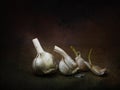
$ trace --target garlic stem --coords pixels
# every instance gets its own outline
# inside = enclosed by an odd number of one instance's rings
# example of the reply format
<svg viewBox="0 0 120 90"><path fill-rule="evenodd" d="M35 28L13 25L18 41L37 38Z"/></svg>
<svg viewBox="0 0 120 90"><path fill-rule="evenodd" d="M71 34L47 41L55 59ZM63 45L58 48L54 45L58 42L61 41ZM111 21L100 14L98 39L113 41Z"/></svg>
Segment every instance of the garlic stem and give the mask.
<svg viewBox="0 0 120 90"><path fill-rule="evenodd" d="M74 53L77 58L78 54L74 47L72 46L70 46L70 47Z"/></svg>
<svg viewBox="0 0 120 90"><path fill-rule="evenodd" d="M38 39L39 38L36 38L32 40L33 43L36 50L38 54L41 53L45 52L44 51Z"/></svg>

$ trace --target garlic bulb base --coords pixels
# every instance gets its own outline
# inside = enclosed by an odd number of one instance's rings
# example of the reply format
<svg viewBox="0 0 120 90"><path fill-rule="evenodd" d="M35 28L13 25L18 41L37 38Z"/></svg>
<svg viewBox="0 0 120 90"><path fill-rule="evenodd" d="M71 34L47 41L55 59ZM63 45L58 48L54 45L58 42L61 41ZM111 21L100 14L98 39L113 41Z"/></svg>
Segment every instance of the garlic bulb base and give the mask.
<svg viewBox="0 0 120 90"><path fill-rule="evenodd" d="M37 52L38 53L40 53L44 52L44 51L38 39L39 38L34 38L32 41Z"/></svg>

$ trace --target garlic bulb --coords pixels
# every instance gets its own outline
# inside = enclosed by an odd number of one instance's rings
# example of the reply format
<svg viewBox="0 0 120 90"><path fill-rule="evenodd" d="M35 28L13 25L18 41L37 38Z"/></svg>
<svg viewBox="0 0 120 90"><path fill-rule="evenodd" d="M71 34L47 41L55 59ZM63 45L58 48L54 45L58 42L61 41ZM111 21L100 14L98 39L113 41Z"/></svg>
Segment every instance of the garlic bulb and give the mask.
<svg viewBox="0 0 120 90"><path fill-rule="evenodd" d="M59 62L59 69L62 74L67 75L71 75L77 72L79 69L77 65L73 59L62 49L59 47L55 45L54 50L56 52L63 56L62 60Z"/></svg>
<svg viewBox="0 0 120 90"><path fill-rule="evenodd" d="M37 55L33 61L33 65L31 66L33 66L33 70L34 70L36 74L46 74L51 73L51 72L56 70L56 65L54 61L53 55L43 50L43 49L40 43L37 38L33 39L32 41L37 52Z"/></svg>
<svg viewBox="0 0 120 90"><path fill-rule="evenodd" d="M88 56L89 63L85 61L84 62L92 72L96 75L100 76L105 74L107 70L106 68L102 68L98 66L92 64L90 57L92 50L91 48Z"/></svg>
<svg viewBox="0 0 120 90"><path fill-rule="evenodd" d="M69 47L73 50L73 51L76 57L75 58L76 63L77 63L80 70L81 71L87 71L88 69L88 68L84 62L85 61L81 56L80 52L76 51L74 47L72 46Z"/></svg>

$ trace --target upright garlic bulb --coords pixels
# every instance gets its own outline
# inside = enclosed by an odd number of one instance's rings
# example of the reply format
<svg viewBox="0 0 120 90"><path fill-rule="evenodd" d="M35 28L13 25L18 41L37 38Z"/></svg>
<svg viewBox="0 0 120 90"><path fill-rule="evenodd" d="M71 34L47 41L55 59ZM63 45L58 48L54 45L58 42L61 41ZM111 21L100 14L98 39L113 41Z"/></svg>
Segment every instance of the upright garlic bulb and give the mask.
<svg viewBox="0 0 120 90"><path fill-rule="evenodd" d="M73 59L62 49L59 47L55 45L54 50L56 52L63 56L62 60L59 62L59 69L62 74L67 75L71 75L77 72L79 69L77 65Z"/></svg>
<svg viewBox="0 0 120 90"><path fill-rule="evenodd" d="M98 66L92 64L90 57L92 50L91 48L88 56L89 63L85 61L84 62L88 67L94 74L99 76L104 75L107 69L106 68L102 68Z"/></svg>
<svg viewBox="0 0 120 90"><path fill-rule="evenodd" d="M33 43L37 52L37 55L33 61L33 65L31 66L33 66L33 70L34 70L36 74L47 74L52 72L56 70L56 65L54 61L53 55L43 50L43 49L40 43L37 38L36 38L32 40Z"/></svg>
<svg viewBox="0 0 120 90"><path fill-rule="evenodd" d="M76 63L77 63L80 70L81 71L87 71L88 69L88 68L84 62L85 61L81 56L80 52L76 51L74 47L72 46L69 47L73 50L73 51L76 57L75 58Z"/></svg>

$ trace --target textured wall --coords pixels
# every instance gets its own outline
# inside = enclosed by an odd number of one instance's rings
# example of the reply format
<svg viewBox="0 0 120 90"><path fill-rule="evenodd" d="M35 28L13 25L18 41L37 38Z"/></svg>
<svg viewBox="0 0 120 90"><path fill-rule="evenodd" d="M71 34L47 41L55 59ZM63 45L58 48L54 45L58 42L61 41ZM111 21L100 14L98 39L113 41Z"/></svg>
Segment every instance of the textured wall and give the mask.
<svg viewBox="0 0 120 90"><path fill-rule="evenodd" d="M119 53L120 47L119 39L120 37L119 33L120 27L120 16L119 18L120 8L119 3L106 4L103 2L83 2L85 1L77 2L63 2L58 0L46 1L47 0L37 2L33 1L15 0L10 1L4 1L5 14L3 20L3 24L4 30L2 30L1 35L2 49L1 47L2 55L1 53L2 59L0 59L0 68L1 72L0 76L1 78L0 82L3 88L16 89L45 89L68 89L70 88L76 90L80 88L86 89L88 88L97 89L104 88L102 89L111 88L119 88L120 80L119 76L120 72L119 70L120 64L120 51ZM71 45L75 46L77 50L81 50L83 58L87 59L87 55L90 48L94 49L92 56L93 63L101 66L102 67L108 67L108 75L104 77L98 77L94 75L90 72L86 72L84 78L74 78L73 76L69 77L62 76L59 72L55 75L39 77L33 75L31 65L33 60L36 55L36 52L31 40L36 37L38 37L44 49L52 53L56 56L56 59L61 58L61 57L52 51L55 44L61 47L70 55L74 58L74 54L72 52L69 47Z"/></svg>

